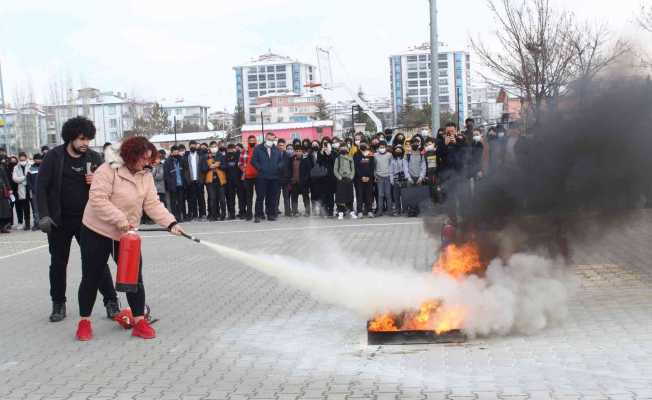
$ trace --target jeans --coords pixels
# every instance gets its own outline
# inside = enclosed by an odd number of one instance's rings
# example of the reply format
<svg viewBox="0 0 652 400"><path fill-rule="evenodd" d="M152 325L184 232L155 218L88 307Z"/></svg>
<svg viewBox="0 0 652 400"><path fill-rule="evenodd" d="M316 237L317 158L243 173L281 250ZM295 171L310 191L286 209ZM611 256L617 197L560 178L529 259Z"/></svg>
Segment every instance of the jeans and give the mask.
<svg viewBox="0 0 652 400"><path fill-rule="evenodd" d="M382 215L384 208L384 201L388 202L387 203L387 210L390 211L393 209L392 204L392 189L389 177L376 177L376 189L377 197L377 213Z"/></svg>
<svg viewBox="0 0 652 400"><path fill-rule="evenodd" d="M24 220L25 227L30 227L30 220L31 216L30 211L30 199L21 199L16 201L16 209L18 220L18 224L22 224Z"/></svg>
<svg viewBox="0 0 652 400"><path fill-rule="evenodd" d="M82 256L82 278L80 283L78 295L80 315L82 317L90 317L97 296L97 292L106 276L104 270L108 268L107 263L109 256L113 255L113 259L118 263L119 247L119 242L98 234L84 226L81 226L81 242L80 244ZM138 286L137 292L126 294L128 302L134 316L144 316L145 300L145 291L142 278L142 256L141 256L139 269Z"/></svg>
<svg viewBox="0 0 652 400"><path fill-rule="evenodd" d="M50 290L50 295L53 302L60 303L66 302L66 289L67 265L69 260L70 248L73 237L76 239L78 244L82 246L80 235L81 224L81 217L70 217L62 216L63 221L62 226L56 227L47 236L51 262L49 270ZM99 284L99 289L104 298L104 304L111 300L117 301L117 295L115 291L111 274L106 260L101 270L102 275Z"/></svg>
<svg viewBox="0 0 652 400"><path fill-rule="evenodd" d="M244 210L240 210L248 219L252 218L253 214L253 200L254 192L256 185L256 179L245 179L244 184L244 195L245 201L244 206L245 204Z"/></svg>
<svg viewBox="0 0 652 400"><path fill-rule="evenodd" d="M263 217L265 213L268 218L276 218L278 204L277 203L279 187L279 183L278 179L269 179L257 177L255 186L256 192L256 207L255 211L256 217ZM263 208L263 202L264 204L264 211Z"/></svg>

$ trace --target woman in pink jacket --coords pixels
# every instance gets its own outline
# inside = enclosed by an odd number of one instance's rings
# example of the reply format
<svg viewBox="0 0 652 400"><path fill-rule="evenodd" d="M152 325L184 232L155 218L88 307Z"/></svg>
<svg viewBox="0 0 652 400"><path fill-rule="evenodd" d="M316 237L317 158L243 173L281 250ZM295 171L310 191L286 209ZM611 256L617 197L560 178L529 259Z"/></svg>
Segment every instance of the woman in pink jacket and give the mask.
<svg viewBox="0 0 652 400"><path fill-rule="evenodd" d="M93 338L90 317L105 266L111 254L117 263L120 235L138 226L144 210L151 219L174 234L180 235L183 231L174 218L160 202L152 175L143 168L151 164L158 155L155 147L144 137L133 137L123 142L120 149L120 158L115 162L106 162L96 171L90 191L87 205L84 212L81 231L82 278L78 293L81 319L79 323L76 336L78 340L86 341ZM155 332L144 318L145 294L142 277L142 256L138 290L134 293L127 293L127 298L136 322L131 335L147 339L155 338Z"/></svg>

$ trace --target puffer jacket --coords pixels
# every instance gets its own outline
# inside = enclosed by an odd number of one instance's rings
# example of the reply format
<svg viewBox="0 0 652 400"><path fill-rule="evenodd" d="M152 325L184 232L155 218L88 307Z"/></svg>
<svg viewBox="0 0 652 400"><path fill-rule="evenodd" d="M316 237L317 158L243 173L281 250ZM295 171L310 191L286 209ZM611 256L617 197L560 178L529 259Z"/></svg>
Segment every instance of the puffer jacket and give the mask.
<svg viewBox="0 0 652 400"><path fill-rule="evenodd" d="M151 219L162 227L169 228L175 221L175 217L165 208L164 204L160 202L152 174L145 170L133 174L117 156L114 162L107 162L112 158L105 154L106 163L97 169L89 193L89 200L85 209L82 221L84 225L96 233L115 240L119 240L122 233L117 227L126 223L138 228L144 210Z"/></svg>
<svg viewBox="0 0 652 400"><path fill-rule="evenodd" d="M31 165L29 161L24 168L19 164L15 166L13 170L12 177L13 181L17 184L17 191L16 195L17 199L22 200L27 199L28 190L27 187L27 175Z"/></svg>

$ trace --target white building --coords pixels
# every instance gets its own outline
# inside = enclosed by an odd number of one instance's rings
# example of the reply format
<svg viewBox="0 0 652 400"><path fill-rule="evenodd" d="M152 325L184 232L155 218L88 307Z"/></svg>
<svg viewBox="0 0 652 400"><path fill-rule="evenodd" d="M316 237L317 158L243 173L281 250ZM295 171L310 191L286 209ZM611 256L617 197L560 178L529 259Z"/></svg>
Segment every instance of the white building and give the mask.
<svg viewBox="0 0 652 400"><path fill-rule="evenodd" d="M68 119L78 116L83 116L93 121L96 128L96 137L91 143L92 148L100 148L105 142L117 142L123 139L123 135L134 129L134 122L136 118L143 118L151 109L152 103L128 98L125 93L103 92L93 88L85 88L77 91L76 96L71 92L67 101L63 104L50 105L45 107L47 118L47 144L61 144L61 128Z"/></svg>
<svg viewBox="0 0 652 400"><path fill-rule="evenodd" d="M182 130L184 125L192 125L199 128L202 130L207 128L209 119L208 118L208 112L209 106L202 105L198 102L185 101L184 99L180 99L173 101L166 101L164 100L160 103L162 110L166 112L170 123L170 127L173 127L175 117L176 118L177 130Z"/></svg>
<svg viewBox="0 0 652 400"><path fill-rule="evenodd" d="M320 100L320 95L309 95L303 96L293 93L272 93L258 97L255 107L256 111L255 115L257 123L261 123L261 118L266 123L303 122L311 121L317 119L318 107Z"/></svg>
<svg viewBox="0 0 652 400"><path fill-rule="evenodd" d="M390 66L391 96L393 113L396 122L401 110L409 98L415 107L421 107L430 103L431 95L430 77L431 67L430 43L412 48L405 52L389 56ZM438 65L440 112L458 113L459 124L463 125L464 120L471 115L470 105L471 101L470 57L468 52L458 51L453 51L442 48L439 53Z"/></svg>
<svg viewBox="0 0 652 400"><path fill-rule="evenodd" d="M497 101L500 89L489 86L478 86L472 88L472 105L471 103L472 115L476 122L476 126L487 125L494 125L502 120L504 104Z"/></svg>
<svg viewBox="0 0 652 400"><path fill-rule="evenodd" d="M209 128L216 130L222 130L227 131L233 128L234 114L230 113L226 111L217 111L213 112L208 115Z"/></svg>
<svg viewBox="0 0 652 400"><path fill-rule="evenodd" d="M291 58L271 53L267 53L258 57L243 65L233 67L236 75L237 104L244 111L245 123L252 123L256 121L256 99L260 96L277 93L294 93L300 95L312 93L310 85L316 81L316 67Z"/></svg>
<svg viewBox="0 0 652 400"><path fill-rule="evenodd" d="M51 144L47 142L46 115L40 106L33 104L28 104L19 108L14 108L6 107L4 113L0 109L0 147L5 147L11 155L23 151L29 154L29 155L40 152L41 146Z"/></svg>

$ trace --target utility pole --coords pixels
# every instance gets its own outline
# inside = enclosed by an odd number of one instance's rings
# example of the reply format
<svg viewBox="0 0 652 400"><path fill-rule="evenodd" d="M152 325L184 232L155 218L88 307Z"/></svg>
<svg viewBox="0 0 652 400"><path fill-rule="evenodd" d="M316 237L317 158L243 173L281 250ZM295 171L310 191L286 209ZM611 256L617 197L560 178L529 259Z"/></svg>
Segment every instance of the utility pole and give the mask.
<svg viewBox="0 0 652 400"><path fill-rule="evenodd" d="M431 61L431 113L432 135L434 137L440 124L439 90L439 86L438 81L439 77L438 70L438 59L439 51L438 47L437 14L437 0L429 0L430 4L430 27Z"/></svg>
<svg viewBox="0 0 652 400"><path fill-rule="evenodd" d="M261 143L265 140L264 125L264 115L262 111L261 112L260 114L261 118Z"/></svg>
<svg viewBox="0 0 652 400"><path fill-rule="evenodd" d="M174 137L175 145L177 145L177 123L176 116L173 117L173 121Z"/></svg>
<svg viewBox="0 0 652 400"><path fill-rule="evenodd" d="M9 144L7 140L6 131L6 120L4 120L6 114L6 110L3 82L2 71L2 67L0 62L0 93L1 101L0 105L1 109L1 115L3 120L1 125L0 128L2 128L2 136L7 143L5 143L8 151Z"/></svg>

